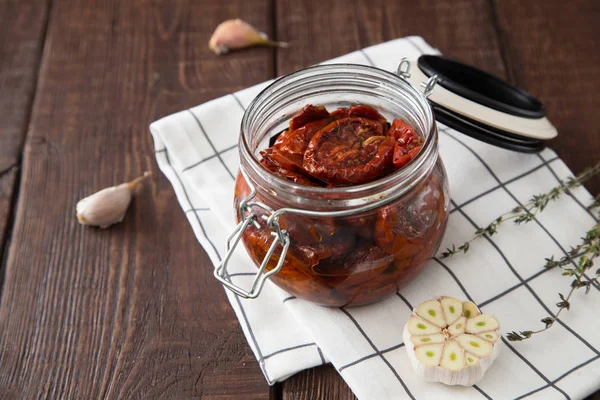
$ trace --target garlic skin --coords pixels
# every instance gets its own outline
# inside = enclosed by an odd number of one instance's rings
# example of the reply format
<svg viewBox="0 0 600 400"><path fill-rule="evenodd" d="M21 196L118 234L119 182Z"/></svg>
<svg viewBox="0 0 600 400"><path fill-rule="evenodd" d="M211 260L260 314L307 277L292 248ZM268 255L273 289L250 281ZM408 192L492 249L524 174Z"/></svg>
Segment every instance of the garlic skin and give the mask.
<svg viewBox="0 0 600 400"><path fill-rule="evenodd" d="M449 319L447 313L443 314L446 321L453 321L444 327L439 325L439 308L435 303L439 300L432 300L423 303L413 310L413 315L406 324L403 331L403 338L408 357L416 373L428 382L439 382L449 385L471 386L479 382L500 353L502 343L498 331L499 327L497 322L491 315L482 314L479 309L473 310L474 303L462 302L452 298L442 297L439 301L444 309L444 299L450 299L454 304L461 303L466 306L464 312L474 318L467 318L463 313L463 307L456 311L458 318L454 315ZM478 331L482 331L482 322L490 327L484 332L469 332L474 329ZM432 314L423 314L423 308L427 308ZM440 344L439 335L444 335L444 342ZM415 334L416 330L423 331L420 335ZM474 342L471 352L467 351ZM452 350L452 356L447 355ZM460 324L459 329L455 328ZM457 359L460 365L456 364Z"/></svg>
<svg viewBox="0 0 600 400"><path fill-rule="evenodd" d="M106 228L123 220L123 219L132 199L132 195L138 184L150 174L147 171L142 177L138 177L133 181L116 186L103 189L79 201L76 206L76 215L80 224L84 225L97 226L101 228Z"/></svg>
<svg viewBox="0 0 600 400"><path fill-rule="evenodd" d="M239 19L225 21L218 25L213 34L209 42L209 49L218 55L227 53L231 50L240 49L252 46L262 45L276 47L288 47L288 43L284 42L271 41L266 34L257 30L249 24Z"/></svg>

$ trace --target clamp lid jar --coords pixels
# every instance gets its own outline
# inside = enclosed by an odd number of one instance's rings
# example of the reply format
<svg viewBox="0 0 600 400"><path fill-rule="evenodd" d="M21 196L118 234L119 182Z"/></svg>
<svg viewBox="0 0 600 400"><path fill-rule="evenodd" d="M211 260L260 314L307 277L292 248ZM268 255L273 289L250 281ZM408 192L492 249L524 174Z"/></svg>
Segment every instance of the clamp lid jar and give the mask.
<svg viewBox="0 0 600 400"><path fill-rule="evenodd" d="M327 306L363 305L377 301L392 294L416 277L438 249L447 223L449 202L447 178L438 150L438 134L432 110L425 95L399 76L379 69L359 65L337 64L312 67L291 74L279 79L259 94L247 110L243 118L239 145L240 169L236 182L234 204L239 225L229 239L228 254L215 271L215 276L228 288L241 296L251 298L258 296L266 279L270 279L284 290L298 297ZM401 119L411 125L423 143L411 162L392 173L370 182L342 187L316 187L297 184L273 174L261 164L260 151L269 147L272 138L284 130L295 115L307 104L326 107L329 112L357 104L371 106L388 120ZM259 269L252 285L247 288L236 287L226 279L229 255L241 240Z"/></svg>

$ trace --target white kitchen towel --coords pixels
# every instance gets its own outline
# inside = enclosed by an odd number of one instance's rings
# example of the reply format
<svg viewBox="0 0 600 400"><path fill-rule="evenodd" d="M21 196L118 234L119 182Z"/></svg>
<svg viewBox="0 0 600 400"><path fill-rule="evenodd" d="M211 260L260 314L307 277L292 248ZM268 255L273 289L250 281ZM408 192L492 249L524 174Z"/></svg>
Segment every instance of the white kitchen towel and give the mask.
<svg viewBox="0 0 600 400"><path fill-rule="evenodd" d="M600 303L600 292L596 286L587 296L580 290L572 297L573 309L562 314L559 322L548 331L529 340L515 343L506 341L503 351L480 383L472 387L451 387L421 381L412 370L402 342L402 329L414 306L427 299L443 295L471 299L486 312L498 316L502 333L541 327L540 320L556 311L557 293L568 291L570 281L557 270L544 270L544 257L561 257L597 220L585 207L593 199L585 189L579 188L550 205L532 222L518 227L506 223L494 237L477 240L467 254L432 260L421 275L399 293L377 304L358 308L325 308L294 298L268 281L258 299L245 300L226 291L250 345L269 383L280 381L301 370L329 362L333 364L359 399L507 399L511 398L580 399L600 388L600 321L597 310ZM232 206L234 179L238 169L237 146L240 122L245 109L253 99L269 82L265 83L164 118L151 125L158 164L172 184L178 199L198 239L216 266L223 256L227 237L235 226ZM440 124L440 149L449 177L452 208L447 231L440 251L454 243L459 244L472 237L475 230L538 193L547 191L572 174L564 163L549 149L534 155L511 152L472 139ZM327 62L357 63L392 70L400 58L437 52L419 37L408 37L370 47ZM257 269L242 248L234 254L231 263L231 280L239 285L249 284Z"/></svg>

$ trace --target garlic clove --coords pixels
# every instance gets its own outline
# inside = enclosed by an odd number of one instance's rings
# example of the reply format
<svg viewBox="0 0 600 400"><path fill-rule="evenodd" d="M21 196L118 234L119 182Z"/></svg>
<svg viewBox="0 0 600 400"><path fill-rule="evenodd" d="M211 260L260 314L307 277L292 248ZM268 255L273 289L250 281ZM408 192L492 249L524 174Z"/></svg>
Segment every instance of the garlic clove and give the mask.
<svg viewBox="0 0 600 400"><path fill-rule="evenodd" d="M105 228L118 222L122 221L132 199L132 194L140 182L150 174L147 172L141 177L139 177L130 182L116 186L103 189L79 201L76 206L76 215L80 224L84 225L97 226L101 228Z"/></svg>
<svg viewBox="0 0 600 400"><path fill-rule="evenodd" d="M447 328L449 334L453 336L457 336L462 334L465 333L467 320L466 317L462 316L460 318Z"/></svg>
<svg viewBox="0 0 600 400"><path fill-rule="evenodd" d="M411 340L415 346L427 344L431 344L444 343L446 339L444 335L441 333L436 334L427 335L419 336L413 336L412 335Z"/></svg>
<svg viewBox="0 0 600 400"><path fill-rule="evenodd" d="M123 184L116 187L107 188L79 201L76 206L77 218L80 223L84 225L91 225L105 228L122 220L129 205L132 197L127 185Z"/></svg>
<svg viewBox="0 0 600 400"><path fill-rule="evenodd" d="M288 47L288 43L284 42L271 41L266 34L257 30L249 24L239 19L225 21L218 25L213 34L209 42L209 48L218 55L226 53L231 50L240 49L252 46L261 45L277 47Z"/></svg>
<svg viewBox="0 0 600 400"><path fill-rule="evenodd" d="M412 315L408 322L408 330L414 335L430 335L436 333L441 333L441 328L417 316Z"/></svg>
<svg viewBox="0 0 600 400"><path fill-rule="evenodd" d="M490 315L482 314L475 317L471 318L467 321L466 332L475 334L487 331L493 330L497 330L499 326L497 320Z"/></svg>
<svg viewBox="0 0 600 400"><path fill-rule="evenodd" d="M463 347L454 340L450 340L446 341L442 355L442 357L439 365L443 368L450 371L458 371L464 368L465 363L464 358L464 351Z"/></svg>
<svg viewBox="0 0 600 400"><path fill-rule="evenodd" d="M465 362L466 366L475 366L479 365L480 359L480 358L470 353L466 352L465 353Z"/></svg>
<svg viewBox="0 0 600 400"><path fill-rule="evenodd" d="M469 301L465 301L464 303L463 301L463 313L466 318L469 319L481 314L480 310L478 308L473 302Z"/></svg>
<svg viewBox="0 0 600 400"><path fill-rule="evenodd" d="M440 301L446 320L447 324L452 324L459 318L463 315L463 305L461 301L457 299L449 297L441 297Z"/></svg>
<svg viewBox="0 0 600 400"><path fill-rule="evenodd" d="M447 326L443 311L440 302L436 300L429 300L419 305L416 311L417 315L426 320L437 326L442 327Z"/></svg>
<svg viewBox="0 0 600 400"><path fill-rule="evenodd" d="M464 334L455 338L461 346L467 351L481 358L489 356L491 354L493 349L493 345L489 342L477 336L469 334Z"/></svg>
<svg viewBox="0 0 600 400"><path fill-rule="evenodd" d="M483 339L488 341L492 343L494 343L498 340L500 336L498 332L496 331L489 331L487 332L476 334Z"/></svg>
<svg viewBox="0 0 600 400"><path fill-rule="evenodd" d="M490 315L484 314L471 302L464 302L451 298L443 297L439 299L426 301L413 310L413 314L404 327L403 338L408 357L416 373L425 380L429 382L441 382L448 385L460 385L469 386L478 383L497 357L500 351L502 343L498 329L499 325L496 319ZM442 326L435 325L433 321L439 323L438 306L442 309L445 321L454 320L450 323L446 323ZM468 324L477 333L468 333ZM473 317L468 319L466 313ZM455 315L459 310L461 315ZM454 311L450 309L451 305Z"/></svg>
<svg viewBox="0 0 600 400"><path fill-rule="evenodd" d="M435 366L439 365L441 359L444 346L443 344L433 344L429 345L422 345L415 348L415 353L416 357L423 365L430 366Z"/></svg>

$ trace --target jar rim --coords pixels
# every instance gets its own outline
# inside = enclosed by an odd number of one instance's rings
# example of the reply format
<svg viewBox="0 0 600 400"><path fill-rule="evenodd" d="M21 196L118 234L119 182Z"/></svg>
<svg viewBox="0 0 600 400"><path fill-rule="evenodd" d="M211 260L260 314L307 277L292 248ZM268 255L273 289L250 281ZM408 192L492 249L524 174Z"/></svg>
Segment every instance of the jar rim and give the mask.
<svg viewBox="0 0 600 400"><path fill-rule="evenodd" d="M438 156L437 141L437 130L433 110L426 97L409 82L398 75L376 67L347 63L310 66L280 77L266 87L255 97L246 110L241 123L240 146L240 158L248 162L240 164L240 170L246 164L257 174L282 187L294 192L297 196L316 197L326 195L331 198L338 198L378 191L389 186L410 180L416 176L426 176L432 169ZM422 133L426 138L420 150L412 161L404 167L390 174L370 182L357 185L329 188L300 185L273 175L261 165L248 141L247 134L251 120L254 115L273 94L285 88L286 83L313 73L331 74L344 70L357 73L364 72L379 75L393 85L409 94L423 112L427 131ZM424 168L428 172L419 174ZM406 190L411 189L414 184L409 186ZM433 159L433 163L427 161ZM428 168L425 164L430 164Z"/></svg>

